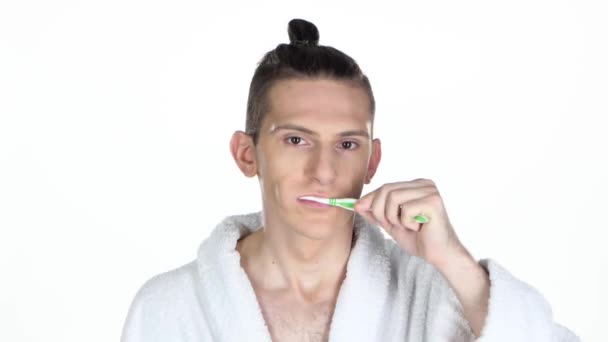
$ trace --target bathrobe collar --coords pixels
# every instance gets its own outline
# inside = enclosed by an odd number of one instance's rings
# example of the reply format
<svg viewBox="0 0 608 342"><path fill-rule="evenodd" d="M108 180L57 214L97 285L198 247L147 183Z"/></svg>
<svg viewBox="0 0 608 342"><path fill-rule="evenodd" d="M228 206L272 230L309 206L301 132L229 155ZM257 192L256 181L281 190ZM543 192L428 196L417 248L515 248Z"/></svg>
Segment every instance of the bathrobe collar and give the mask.
<svg viewBox="0 0 608 342"><path fill-rule="evenodd" d="M206 316L212 333L218 340L227 341L246 340L257 341L271 341L269 330L264 320L261 309L250 281L240 263L240 254L235 250L238 239L262 227L262 211L250 214L230 216L218 224L208 239L203 242L199 248L197 260L200 283L203 288L199 292L200 304ZM340 288L330 328L329 341L343 341L356 340L365 341L378 340L381 335L381 320L384 306L389 304L387 300L390 281L390 266L388 253L385 248L385 238L377 227L369 225L359 214L355 213L354 229L355 235L355 242L347 264L346 276Z"/></svg>

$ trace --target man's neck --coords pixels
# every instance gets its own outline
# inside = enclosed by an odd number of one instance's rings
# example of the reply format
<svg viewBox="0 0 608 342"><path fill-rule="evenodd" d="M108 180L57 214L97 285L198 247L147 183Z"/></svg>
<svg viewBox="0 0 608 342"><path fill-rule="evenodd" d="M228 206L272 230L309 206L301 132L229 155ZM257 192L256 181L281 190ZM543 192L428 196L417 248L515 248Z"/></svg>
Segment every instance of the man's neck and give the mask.
<svg viewBox="0 0 608 342"><path fill-rule="evenodd" d="M346 272L346 267L352 246L352 223L350 229L334 230L346 232L340 236L336 235L328 239L320 240L311 239L280 227L269 225L267 221L265 226L239 241L237 245L237 249L241 255L241 264L255 287L264 291L286 293L308 303L320 302L335 299L338 293Z"/></svg>

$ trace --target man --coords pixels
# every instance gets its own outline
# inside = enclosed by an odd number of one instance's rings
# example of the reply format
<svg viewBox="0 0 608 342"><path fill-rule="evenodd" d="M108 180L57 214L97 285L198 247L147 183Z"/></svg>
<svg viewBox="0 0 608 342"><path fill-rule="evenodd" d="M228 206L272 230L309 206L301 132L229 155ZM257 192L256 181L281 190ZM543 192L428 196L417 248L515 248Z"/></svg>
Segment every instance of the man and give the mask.
<svg viewBox="0 0 608 342"><path fill-rule="evenodd" d="M459 240L449 220L440 194L434 181L423 179L386 184L360 198L353 212L304 200L303 196L359 198L364 184L370 183L381 160L381 142L373 137L374 99L370 84L353 59L333 48L318 45L318 31L313 24L303 20L292 20L289 24L290 44L282 44L264 56L253 77L248 101L246 132L236 131L229 145L236 164L246 177L258 176L262 198L263 212L227 217L201 245L196 260L180 268L152 278L140 290L133 302L123 331L122 342L151 341L545 341L578 341L577 337L567 329L553 322L549 305L537 291L514 278L492 260L476 261ZM420 213L428 217L428 223L418 223L412 219ZM393 239L385 239L378 227L385 230Z"/></svg>

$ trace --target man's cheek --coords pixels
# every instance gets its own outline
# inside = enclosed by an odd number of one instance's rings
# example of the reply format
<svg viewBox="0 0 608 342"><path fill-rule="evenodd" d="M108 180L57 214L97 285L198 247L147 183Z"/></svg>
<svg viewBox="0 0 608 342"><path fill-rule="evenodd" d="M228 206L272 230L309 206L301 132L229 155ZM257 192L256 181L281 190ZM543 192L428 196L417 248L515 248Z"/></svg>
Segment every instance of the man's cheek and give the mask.
<svg viewBox="0 0 608 342"><path fill-rule="evenodd" d="M292 167L287 167L284 165L275 165L272 169L272 173L268 179L272 194L275 199L280 203L286 204L290 196L290 192L294 191L292 184L293 182L292 180L294 172Z"/></svg>
<svg viewBox="0 0 608 342"><path fill-rule="evenodd" d="M348 178L349 183L348 186L350 190L353 197L359 197L365 183L365 179L367 174L367 169L361 169L352 170Z"/></svg>

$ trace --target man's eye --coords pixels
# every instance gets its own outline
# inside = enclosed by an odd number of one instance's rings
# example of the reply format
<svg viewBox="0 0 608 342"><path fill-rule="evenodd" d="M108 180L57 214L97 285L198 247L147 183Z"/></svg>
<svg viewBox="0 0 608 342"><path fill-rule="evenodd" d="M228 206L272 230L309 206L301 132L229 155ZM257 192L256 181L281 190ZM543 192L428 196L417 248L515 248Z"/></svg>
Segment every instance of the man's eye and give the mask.
<svg viewBox="0 0 608 342"><path fill-rule="evenodd" d="M345 141L341 143L341 147L344 149L349 150L355 149L358 146L356 142L350 141Z"/></svg>
<svg viewBox="0 0 608 342"><path fill-rule="evenodd" d="M296 136L291 136L293 137L288 137L288 139L287 139L289 143L295 145L299 145L299 144L302 140L301 138Z"/></svg>

